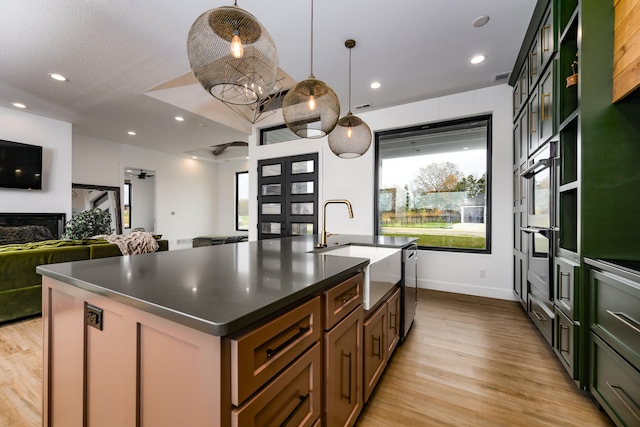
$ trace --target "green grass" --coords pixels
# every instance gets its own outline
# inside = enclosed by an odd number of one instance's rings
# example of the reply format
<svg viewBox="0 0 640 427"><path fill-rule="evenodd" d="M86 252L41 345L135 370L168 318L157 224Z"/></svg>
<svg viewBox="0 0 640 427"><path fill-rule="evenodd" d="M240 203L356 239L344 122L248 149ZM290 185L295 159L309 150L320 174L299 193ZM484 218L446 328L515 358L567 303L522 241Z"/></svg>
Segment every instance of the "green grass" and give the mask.
<svg viewBox="0 0 640 427"><path fill-rule="evenodd" d="M435 228L448 229L452 228L453 223L435 222L425 222L423 223L408 224L394 223L387 223L382 226L385 227L391 227L412 228Z"/></svg>
<svg viewBox="0 0 640 427"><path fill-rule="evenodd" d="M387 236L410 237L418 237L417 244L420 246L439 247L465 249L486 249L486 240L484 237L466 236L427 235L426 234L420 235L412 235L408 233L406 234L384 234Z"/></svg>

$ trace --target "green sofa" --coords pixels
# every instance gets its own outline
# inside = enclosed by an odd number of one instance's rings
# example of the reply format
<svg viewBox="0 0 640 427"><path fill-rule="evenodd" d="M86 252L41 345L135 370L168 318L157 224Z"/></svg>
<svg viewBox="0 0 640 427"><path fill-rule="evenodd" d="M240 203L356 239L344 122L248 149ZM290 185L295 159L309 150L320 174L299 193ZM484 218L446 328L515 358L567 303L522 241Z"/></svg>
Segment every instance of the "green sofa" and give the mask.
<svg viewBox="0 0 640 427"><path fill-rule="evenodd" d="M41 286L42 278L36 271L36 266L55 263L93 259L122 255L118 246L101 239L87 239L83 240L53 240L21 244L0 245L0 323L6 322L41 313ZM157 240L160 252L168 250L168 240Z"/></svg>

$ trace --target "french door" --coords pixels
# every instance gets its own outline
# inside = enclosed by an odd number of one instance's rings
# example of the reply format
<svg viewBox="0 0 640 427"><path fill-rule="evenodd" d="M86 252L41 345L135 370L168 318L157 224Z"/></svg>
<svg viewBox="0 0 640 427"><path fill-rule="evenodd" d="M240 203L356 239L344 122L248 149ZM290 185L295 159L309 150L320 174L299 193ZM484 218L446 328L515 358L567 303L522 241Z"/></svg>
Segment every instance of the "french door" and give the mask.
<svg viewBox="0 0 640 427"><path fill-rule="evenodd" d="M318 233L318 153L263 160L258 160L258 239L263 239L303 235L312 235Z"/></svg>

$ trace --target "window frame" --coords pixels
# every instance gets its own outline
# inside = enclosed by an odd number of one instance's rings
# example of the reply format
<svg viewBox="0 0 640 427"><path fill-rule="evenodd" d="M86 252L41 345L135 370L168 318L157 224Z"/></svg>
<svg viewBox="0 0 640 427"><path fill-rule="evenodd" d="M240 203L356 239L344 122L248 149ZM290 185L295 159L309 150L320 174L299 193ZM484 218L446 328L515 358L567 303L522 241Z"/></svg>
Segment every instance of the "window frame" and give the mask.
<svg viewBox="0 0 640 427"><path fill-rule="evenodd" d="M487 124L486 155L486 180L485 195L486 199L485 214L485 249L448 247L442 246L425 246L419 245L417 249L459 253L484 254L492 254L492 248L492 166L492 114L484 114L458 119L453 119L427 123L406 127L391 129L374 133L374 139L375 143L374 152L375 159L374 176L374 204L373 208L374 216L374 230L376 235L382 235L381 230L381 212L379 212L380 180L381 161L380 154L380 138L395 135L411 133L418 133L427 129L441 128L479 121L486 120Z"/></svg>
<svg viewBox="0 0 640 427"><path fill-rule="evenodd" d="M246 228L240 228L239 213L239 188L240 182L239 182L241 175L246 175L247 195L249 190L249 171L238 171L234 174L236 175L235 184L235 231L249 231L249 226L248 222ZM249 200L247 197L247 202Z"/></svg>

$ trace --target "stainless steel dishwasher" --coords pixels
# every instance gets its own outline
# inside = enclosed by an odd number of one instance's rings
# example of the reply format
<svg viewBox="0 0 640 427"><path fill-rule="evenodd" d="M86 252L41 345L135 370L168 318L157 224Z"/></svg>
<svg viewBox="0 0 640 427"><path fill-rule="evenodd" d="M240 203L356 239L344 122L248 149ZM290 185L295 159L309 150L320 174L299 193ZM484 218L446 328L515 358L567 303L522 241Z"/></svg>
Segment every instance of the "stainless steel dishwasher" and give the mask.
<svg viewBox="0 0 640 427"><path fill-rule="evenodd" d="M403 248L402 265L403 265L402 278L402 285L401 289L402 295L402 310L403 314L402 319L402 339L404 340L408 333L413 323L416 311L417 303L417 259L418 255L416 243Z"/></svg>

